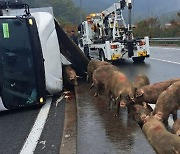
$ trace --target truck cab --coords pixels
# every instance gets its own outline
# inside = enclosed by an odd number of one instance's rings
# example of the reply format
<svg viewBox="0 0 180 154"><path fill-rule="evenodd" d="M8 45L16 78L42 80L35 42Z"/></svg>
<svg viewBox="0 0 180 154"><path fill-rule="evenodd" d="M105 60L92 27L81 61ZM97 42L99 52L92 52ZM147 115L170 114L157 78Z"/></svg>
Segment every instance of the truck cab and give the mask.
<svg viewBox="0 0 180 154"><path fill-rule="evenodd" d="M53 15L47 12L40 12L30 13L28 5L21 3L1 2L2 15L0 17L0 58L0 111L16 108L30 106L40 104L44 104L46 100L47 95L56 93L61 92L63 88L62 73L62 65L61 60L60 49L55 27Z"/></svg>

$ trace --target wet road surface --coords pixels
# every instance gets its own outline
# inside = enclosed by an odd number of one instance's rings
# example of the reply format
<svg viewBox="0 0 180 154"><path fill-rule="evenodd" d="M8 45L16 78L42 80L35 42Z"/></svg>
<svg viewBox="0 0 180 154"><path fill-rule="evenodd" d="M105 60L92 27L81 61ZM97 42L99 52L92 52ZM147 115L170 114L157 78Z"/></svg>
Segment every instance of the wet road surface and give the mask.
<svg viewBox="0 0 180 154"><path fill-rule="evenodd" d="M128 114L126 110L120 110L120 116L117 118L113 116L114 111L109 111L107 107L107 100L105 96L101 96L97 98L93 97L93 91L88 89L88 84L84 85L80 85L76 90L77 98L76 97L77 103L78 120L77 131L77 153L80 154L88 153L86 154L113 153L111 154L122 153L128 154L130 153L135 154L148 153L152 154L155 153L148 141L146 139L140 128ZM137 64L133 63L131 59L115 63L115 65L119 67L122 72L126 74L130 81L134 81L133 80L137 74L142 73L148 76L151 83L154 83L174 78L180 77L180 73L179 69L180 63L180 48L171 49L162 47L152 47L151 50L151 57L145 60L145 62Z"/></svg>
<svg viewBox="0 0 180 154"><path fill-rule="evenodd" d="M119 117L114 117L114 110L109 111L107 105L107 98L104 96L100 96L96 98L94 96L93 90L89 91L89 84L80 84L76 89L77 111L78 120L77 131L77 153L80 154L107 154L105 153L112 154L120 153L123 154L128 154L132 153L137 154L151 154L155 153L153 149L142 132L140 128L137 124L127 113L126 109L121 109Z"/></svg>
<svg viewBox="0 0 180 154"><path fill-rule="evenodd" d="M121 111L121 116L117 118L113 117L114 112L107 110L106 100L98 98L90 97L80 97L79 100L85 100L84 104L87 103L88 107L92 107L93 111L86 110L82 104L78 107L78 111L82 108L81 114L83 122L78 123L78 127L85 125L88 133L77 132L78 134L77 142L78 146L77 151L84 154L89 153L93 154L97 152L101 154L98 150L102 150L102 153L123 153L124 149L120 152L118 152L120 145L124 145L130 149L127 153L134 153L135 150L141 150L142 145L137 142L138 138L142 139L138 134L142 134L138 132L139 130L135 129L134 126L133 121L129 122L125 121L127 117L126 111ZM151 54L150 58L145 60L145 63L139 64L135 64L130 60L129 60L115 64L128 76L131 82L138 73L142 73L146 74L149 78L151 83L153 83L173 78L180 77L180 48L171 49L170 47L166 48L162 47L152 47L151 50ZM36 119L40 109L27 108L25 109L21 109L9 111L1 112L0 115L0 120L1 124L0 129L0 144L2 148L0 149L0 153L11 154L18 154L22 147ZM56 99L52 103L50 110L44 129L37 145L35 153L51 154L52 153L59 153L59 152L64 124L64 109L66 104L64 100L56 106ZM118 131L125 129L131 133L128 134L131 136L127 136ZM91 118L92 117L96 119L98 124L97 127L94 127L95 124ZM85 92L83 95L89 95L86 93L89 89L83 91L79 91L79 95ZM91 114L84 117L83 118L83 114L87 112ZM95 118L95 113L99 113L97 118ZM135 131L129 131L131 126ZM97 134L93 131L97 128ZM96 139L100 143L96 145ZM97 103L97 100L101 102L103 103ZM103 150L105 146L107 151ZM90 91L91 96L94 94ZM87 100L94 103L86 102ZM120 125L119 122L124 122ZM85 127L80 129L85 130ZM83 138L80 138L81 133ZM117 136L115 132L120 135ZM178 117L180 119L180 113ZM88 140L89 137L92 140ZM89 145L85 145L86 142ZM102 146L99 146L101 142ZM91 147L92 144L95 147ZM129 143L126 145L127 141ZM90 121L90 124L87 123ZM81 150L80 148L84 148ZM147 153L145 150L145 154Z"/></svg>

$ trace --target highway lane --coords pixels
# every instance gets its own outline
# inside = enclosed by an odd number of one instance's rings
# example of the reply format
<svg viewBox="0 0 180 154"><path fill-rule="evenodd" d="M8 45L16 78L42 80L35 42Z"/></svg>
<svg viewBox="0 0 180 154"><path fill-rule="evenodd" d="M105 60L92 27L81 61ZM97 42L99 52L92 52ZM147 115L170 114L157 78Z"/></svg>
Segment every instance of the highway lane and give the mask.
<svg viewBox="0 0 180 154"><path fill-rule="evenodd" d="M25 146L30 146L30 149L25 149L25 151L22 150L24 144L29 135L38 115L40 111L44 106L43 107L39 109L32 107L28 108L2 112L0 114L0 124L1 122L0 131L0 144L2 148L0 148L0 153L13 154L17 154L21 152L23 154L28 154L28 151L32 151L32 149L34 145L35 144L35 149L34 153L41 153L45 154L54 153L59 153L59 151L62 135L64 123L64 117L65 101L63 98L57 105L56 101L59 97L54 97L50 106L50 108L42 133L36 145L36 143L32 143L32 140L28 140L29 144ZM36 138L39 127L33 133L32 138ZM44 114L40 116L43 118Z"/></svg>
<svg viewBox="0 0 180 154"><path fill-rule="evenodd" d="M131 80L133 80L137 74L142 73L146 74L149 78L151 82L152 83L153 83L165 80L172 78L175 78L180 77L180 68L179 70L180 64L180 48L170 48L169 46L168 51L166 48L162 47L151 47L150 49L151 51L150 58L146 58L144 62L145 63L138 63L140 64L133 63L133 61L131 59L120 62L116 64L129 78Z"/></svg>
<svg viewBox="0 0 180 154"><path fill-rule="evenodd" d="M147 58L144 63L138 64L134 64L131 60L127 60L120 62L116 64L129 78L131 82L138 73L143 73L147 75L152 83L153 83L169 79L174 78L180 77L180 48L162 47L151 47L151 54L150 58ZM0 144L2 148L0 149L0 153L16 154L20 152L26 139L28 136L40 110L40 109L29 108L25 109L21 109L10 111L0 112L0 120L1 124L0 129ZM56 102L55 104L57 98L54 98L53 102L50 109L43 131L36 148L35 153L58 153L62 135L64 119L64 113L65 103L64 99L56 108Z"/></svg>
<svg viewBox="0 0 180 154"><path fill-rule="evenodd" d="M180 48L176 47L152 47L150 48L151 50L151 55L152 53L151 58L154 59L158 60L162 61L161 60L171 63L171 62L174 63L180 64Z"/></svg>

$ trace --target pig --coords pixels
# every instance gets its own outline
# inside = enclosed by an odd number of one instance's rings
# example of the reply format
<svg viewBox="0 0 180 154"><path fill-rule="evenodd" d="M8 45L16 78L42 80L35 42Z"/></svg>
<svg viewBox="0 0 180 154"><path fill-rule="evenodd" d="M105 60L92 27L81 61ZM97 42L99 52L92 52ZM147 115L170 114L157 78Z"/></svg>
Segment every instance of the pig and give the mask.
<svg viewBox="0 0 180 154"><path fill-rule="evenodd" d="M138 74L134 80L133 85L135 89L137 89L143 86L151 84L150 83L150 82L147 76L143 74Z"/></svg>
<svg viewBox="0 0 180 154"><path fill-rule="evenodd" d="M94 59L93 59L88 63L87 70L87 82L88 80L91 84L92 82L92 75L95 70L99 67L105 65L111 65L111 63L107 62Z"/></svg>
<svg viewBox="0 0 180 154"><path fill-rule="evenodd" d="M108 79L107 83L105 87L105 90L108 95L109 99L110 99L109 102L111 102L110 100L114 98L115 99L116 107L116 114L115 112L114 116L118 116L119 115L119 111L120 107L125 107L127 106L134 101L134 89L132 85L128 80L125 74L124 74L118 70L114 70L110 73L110 77Z"/></svg>
<svg viewBox="0 0 180 154"><path fill-rule="evenodd" d="M180 81L180 78L175 79L167 80L165 81L149 85L146 85L137 89L135 93L135 102L138 103L145 102L153 104L156 104L157 99L159 95L171 85L177 81Z"/></svg>
<svg viewBox="0 0 180 154"><path fill-rule="evenodd" d="M157 102L154 109L152 113L153 116L159 120L163 121L166 125L168 120L170 113L174 114L173 115L173 120L175 121L177 118L177 111L180 106L180 81L177 81L170 86L164 91L160 94L157 100Z"/></svg>
<svg viewBox="0 0 180 154"><path fill-rule="evenodd" d="M150 143L158 154L179 154L180 152L180 137L176 136L178 135L173 134L168 131L167 130L162 122L158 120L152 116L151 116L147 118L145 124L143 126L142 130Z"/></svg>
<svg viewBox="0 0 180 154"><path fill-rule="evenodd" d="M92 78L93 82L91 86L91 87L95 87L95 91L96 91L94 95L95 97L99 95L101 91L105 89L105 86L109 78L111 73L110 72L114 70L118 70L118 68L116 66L112 65L106 65L102 66L96 69L93 73L93 74Z"/></svg>
<svg viewBox="0 0 180 154"><path fill-rule="evenodd" d="M180 137L180 119L177 119L174 123L172 128L172 132Z"/></svg>
<svg viewBox="0 0 180 154"><path fill-rule="evenodd" d="M134 104L130 105L130 112L132 115L135 121L142 127L144 123L144 122L149 115L150 117L150 115L153 110L150 105L146 104L148 103L143 102L143 104Z"/></svg>
<svg viewBox="0 0 180 154"><path fill-rule="evenodd" d="M72 88L69 87L76 86L78 85L77 79L78 75L77 77L75 70L74 72L74 69L70 68L72 67L68 65L67 66L63 66L63 76L64 86L67 87L68 90Z"/></svg>

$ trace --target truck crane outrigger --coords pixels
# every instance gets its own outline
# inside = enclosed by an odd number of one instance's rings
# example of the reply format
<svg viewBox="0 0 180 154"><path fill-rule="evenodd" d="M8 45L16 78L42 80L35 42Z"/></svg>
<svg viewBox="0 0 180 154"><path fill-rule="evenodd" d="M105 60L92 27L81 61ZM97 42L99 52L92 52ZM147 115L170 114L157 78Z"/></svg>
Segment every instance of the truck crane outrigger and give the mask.
<svg viewBox="0 0 180 154"><path fill-rule="evenodd" d="M131 58L136 62L140 62L144 61L144 59L150 55L149 50L149 37L147 36L143 38L135 39L132 32L131 15L132 5L131 0L123 0L116 3L115 3L110 7L100 13L93 13L86 17L87 20L82 22L79 26L78 28L79 36L79 44L80 48L84 51L85 55L90 59L91 57L91 53L93 53L93 51L97 51L99 56L99 60L105 61L103 60L112 61L120 59L125 59ZM129 8L128 9L128 24L126 24L126 22L124 18L122 13L125 7Z"/></svg>

